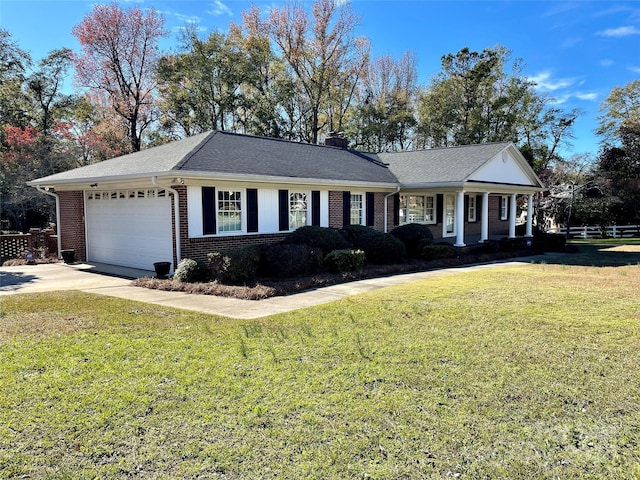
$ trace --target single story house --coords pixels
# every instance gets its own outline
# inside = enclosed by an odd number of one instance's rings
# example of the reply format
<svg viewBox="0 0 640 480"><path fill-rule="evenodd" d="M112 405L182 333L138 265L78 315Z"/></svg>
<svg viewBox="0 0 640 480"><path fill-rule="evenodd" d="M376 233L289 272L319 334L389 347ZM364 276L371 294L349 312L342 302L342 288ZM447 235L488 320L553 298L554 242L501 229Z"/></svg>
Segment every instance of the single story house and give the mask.
<svg viewBox="0 0 640 480"><path fill-rule="evenodd" d="M56 198L59 249L75 249L75 259L152 270L155 262L170 261L175 265L183 258L205 259L209 252L242 245L274 243L285 239L288 233L305 224L339 228L347 224L363 224L385 232L401 224L415 222L429 225L435 238L447 239L457 246L504 236L515 237L518 195L528 196L527 235L532 233L532 195L545 188L515 145L508 142L394 153L366 153L348 149L343 139L331 136L323 146L218 131L212 131L160 146L31 181L29 185Z"/></svg>

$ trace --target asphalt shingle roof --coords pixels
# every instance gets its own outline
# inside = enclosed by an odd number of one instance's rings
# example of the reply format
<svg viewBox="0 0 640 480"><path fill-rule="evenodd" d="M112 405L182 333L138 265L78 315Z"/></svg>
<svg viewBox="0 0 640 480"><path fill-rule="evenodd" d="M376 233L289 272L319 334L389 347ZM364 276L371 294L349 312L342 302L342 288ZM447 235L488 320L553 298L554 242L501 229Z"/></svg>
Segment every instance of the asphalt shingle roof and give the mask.
<svg viewBox="0 0 640 480"><path fill-rule="evenodd" d="M242 135L226 132L215 131L202 134L80 168L42 178L29 183L44 185L109 177L156 175L171 172L198 173L225 174L308 179L392 184L398 181L386 166L374 158L354 151L331 147L280 140L271 138Z"/></svg>
<svg viewBox="0 0 640 480"><path fill-rule="evenodd" d="M465 181L480 167L509 146L509 142L441 148L415 151L392 153L380 153L373 156L386 164L401 184L456 183Z"/></svg>

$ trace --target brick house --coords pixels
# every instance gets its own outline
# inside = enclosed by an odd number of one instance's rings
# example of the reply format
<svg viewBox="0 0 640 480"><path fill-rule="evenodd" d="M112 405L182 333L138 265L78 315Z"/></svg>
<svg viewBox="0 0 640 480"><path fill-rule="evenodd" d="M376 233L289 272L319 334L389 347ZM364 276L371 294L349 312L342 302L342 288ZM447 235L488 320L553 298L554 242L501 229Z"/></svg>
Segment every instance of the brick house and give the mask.
<svg viewBox="0 0 640 480"><path fill-rule="evenodd" d="M517 195L528 195L527 235L531 235L532 195L545 188L512 142L407 152L371 154L347 149L343 139L330 137L323 146L215 131L31 181L29 185L56 198L60 249L75 249L76 259L152 270L154 261L171 261L175 266L181 258L205 259L208 252L241 245L274 243L285 239L288 233L303 225L335 227L356 223L387 231L400 224L415 222L430 225L435 238L449 240L458 246L504 236L515 237Z"/></svg>

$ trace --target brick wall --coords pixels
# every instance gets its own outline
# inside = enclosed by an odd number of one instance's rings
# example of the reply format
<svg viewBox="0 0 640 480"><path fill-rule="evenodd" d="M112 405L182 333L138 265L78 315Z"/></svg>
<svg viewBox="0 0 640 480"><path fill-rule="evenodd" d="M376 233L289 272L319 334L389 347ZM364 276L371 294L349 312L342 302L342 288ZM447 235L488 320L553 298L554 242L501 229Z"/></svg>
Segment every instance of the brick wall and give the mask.
<svg viewBox="0 0 640 480"><path fill-rule="evenodd" d="M75 249L75 260L86 261L86 243L85 230L84 193L81 191L63 191L58 194L60 198L60 224L58 228L59 235L61 235L61 247L63 250L70 249Z"/></svg>
<svg viewBox="0 0 640 480"><path fill-rule="evenodd" d="M189 258L200 261L207 261L209 253L226 249L252 245L268 245L278 243L286 238L287 233L276 233L274 234L266 234L244 235L215 237L193 238L183 241L181 247L181 254L182 258Z"/></svg>
<svg viewBox="0 0 640 480"><path fill-rule="evenodd" d="M488 228L490 237L499 235L504 236L508 236L509 230L509 220L500 220L500 201L501 195L489 195L489 221Z"/></svg>
<svg viewBox="0 0 640 480"><path fill-rule="evenodd" d="M329 227L336 228L343 228L343 191L329 191Z"/></svg>

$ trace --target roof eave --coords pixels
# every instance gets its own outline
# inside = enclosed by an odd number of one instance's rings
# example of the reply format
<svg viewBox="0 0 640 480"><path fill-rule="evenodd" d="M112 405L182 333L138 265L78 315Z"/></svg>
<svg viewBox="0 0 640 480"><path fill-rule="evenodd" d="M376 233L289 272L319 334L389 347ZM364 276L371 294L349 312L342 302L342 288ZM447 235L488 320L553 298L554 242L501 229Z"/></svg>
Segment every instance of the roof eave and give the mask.
<svg viewBox="0 0 640 480"><path fill-rule="evenodd" d="M64 180L49 180L45 178L27 182L27 186L38 187L87 187L91 184L98 183L99 185L125 183L132 183L143 180L149 180L154 177L159 181L174 183L185 183L172 181L178 178L185 180L199 180L231 182L281 184L312 185L341 186L388 188L398 188L398 182L386 182L326 179L257 175L240 175L231 173L209 172L177 171L173 170L160 172L150 172L142 174L109 176L98 176Z"/></svg>

